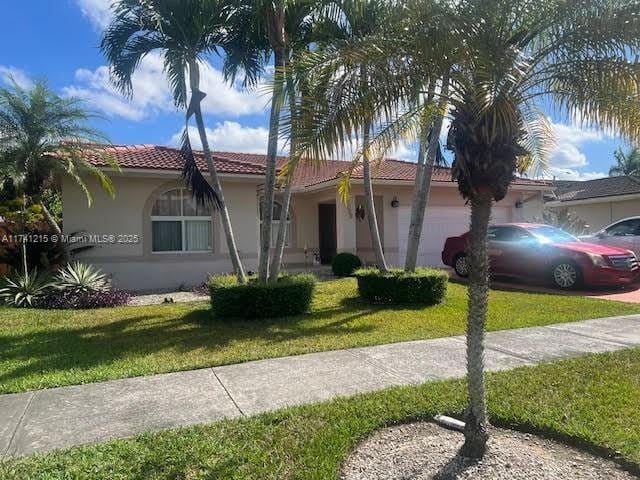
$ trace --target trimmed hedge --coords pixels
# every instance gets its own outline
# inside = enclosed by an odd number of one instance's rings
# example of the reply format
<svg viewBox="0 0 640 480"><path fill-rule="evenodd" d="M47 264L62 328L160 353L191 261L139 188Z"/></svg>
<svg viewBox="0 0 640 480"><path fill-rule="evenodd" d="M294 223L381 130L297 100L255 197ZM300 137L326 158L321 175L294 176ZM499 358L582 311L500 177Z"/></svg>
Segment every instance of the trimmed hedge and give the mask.
<svg viewBox="0 0 640 480"><path fill-rule="evenodd" d="M209 287L213 312L216 317L257 318L268 318L290 316L300 314L309 310L315 288L316 278L310 274L296 274L294 275L282 275L277 282L262 284L254 277L249 279L248 284L238 284L236 277L232 275L220 275L209 277Z"/></svg>
<svg viewBox="0 0 640 480"><path fill-rule="evenodd" d="M446 294L449 277L446 272L434 269L418 268L413 274L400 269L393 269L384 273L375 268L358 269L354 274L357 278L359 294L364 299L372 303L389 304L401 304L434 305L442 302Z"/></svg>
<svg viewBox="0 0 640 480"><path fill-rule="evenodd" d="M358 256L351 253L344 252L336 255L332 262L332 271L335 276L345 277L352 276L354 272L362 266L362 262Z"/></svg>

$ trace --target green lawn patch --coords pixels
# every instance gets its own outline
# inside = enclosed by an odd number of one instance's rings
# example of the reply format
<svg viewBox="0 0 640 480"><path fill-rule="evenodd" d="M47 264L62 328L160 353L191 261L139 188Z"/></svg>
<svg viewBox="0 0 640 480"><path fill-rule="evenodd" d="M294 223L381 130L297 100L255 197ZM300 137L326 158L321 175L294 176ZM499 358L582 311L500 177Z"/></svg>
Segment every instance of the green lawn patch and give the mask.
<svg viewBox="0 0 640 480"><path fill-rule="evenodd" d="M0 463L0 479L56 479L60 478L123 479L147 478L162 479L314 479L323 480L337 478L340 464L360 440L375 430L388 424L428 418L438 413L461 414L466 400L463 381L448 381L413 387L404 387L313 405L283 410L254 417L223 421L208 425L140 435L134 438ZM637 474L640 461L640 348L585 357L488 375L489 411L495 424L508 425L558 438L588 449L611 456Z"/></svg>
<svg viewBox="0 0 640 480"><path fill-rule="evenodd" d="M359 300L355 278L318 283L316 296L309 314L290 318L237 320L213 319L208 302L73 311L0 308L0 393L5 393L220 365L264 358L336 349L464 334L466 310L466 286L450 282L445 303L430 307L373 306ZM489 311L488 330L517 328L618 315L640 313L640 305L636 305L571 296L501 291L492 291Z"/></svg>

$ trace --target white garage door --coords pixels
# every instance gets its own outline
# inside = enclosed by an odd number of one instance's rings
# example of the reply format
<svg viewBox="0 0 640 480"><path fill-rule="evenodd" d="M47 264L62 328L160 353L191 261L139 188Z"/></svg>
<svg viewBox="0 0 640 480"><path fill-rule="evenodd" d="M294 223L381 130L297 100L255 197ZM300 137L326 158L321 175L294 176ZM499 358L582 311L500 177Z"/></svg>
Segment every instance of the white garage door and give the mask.
<svg viewBox="0 0 640 480"><path fill-rule="evenodd" d="M447 237L460 235L468 231L470 210L468 206L459 206L455 207L428 207L423 226L417 261L418 265L431 266L442 266L441 257L442 248ZM400 251L400 261L404 262L407 244L407 238L410 221L411 208L408 206L400 207L399 215ZM492 223L510 222L510 207L498 207L494 206L492 210Z"/></svg>

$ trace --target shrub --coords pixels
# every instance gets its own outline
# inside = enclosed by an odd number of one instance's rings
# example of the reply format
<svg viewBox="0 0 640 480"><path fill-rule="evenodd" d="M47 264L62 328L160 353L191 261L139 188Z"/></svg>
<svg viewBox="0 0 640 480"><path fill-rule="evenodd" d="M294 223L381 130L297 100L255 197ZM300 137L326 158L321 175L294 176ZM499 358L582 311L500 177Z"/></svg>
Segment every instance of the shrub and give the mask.
<svg viewBox="0 0 640 480"><path fill-rule="evenodd" d="M352 276L355 270L359 269L362 265L360 258L356 255L347 252L343 252L336 255L332 262L332 270L334 275L344 277L348 276Z"/></svg>
<svg viewBox="0 0 640 480"><path fill-rule="evenodd" d="M312 299L316 281L315 277L310 274L299 274L295 275L282 275L277 281L266 284L259 283L255 277L249 279L247 284L238 284L236 277L231 275L210 276L209 283L213 314L217 317L266 318L288 316L304 313L309 309Z"/></svg>
<svg viewBox="0 0 640 480"><path fill-rule="evenodd" d="M46 296L48 292L54 284L50 275L34 270L25 274L16 274L10 277L5 277L0 293L0 299L7 305L15 307L33 307L42 299Z"/></svg>
<svg viewBox="0 0 640 480"><path fill-rule="evenodd" d="M358 289L361 297L369 302L387 304L409 304L432 305L441 303L446 295L448 276L446 272L438 270L423 268L416 269L413 273L397 269L393 269L385 273L373 268L356 270L355 274L358 284Z"/></svg>
<svg viewBox="0 0 640 480"><path fill-rule="evenodd" d="M107 291L110 287L109 282L105 274L95 266L75 261L66 265L59 270L56 277L57 281L56 287L66 292L71 292L77 294L102 291Z"/></svg>
<svg viewBox="0 0 640 480"><path fill-rule="evenodd" d="M112 307L127 305L131 296L128 293L121 290L88 291L56 290L52 290L35 304L38 308L59 309L86 309Z"/></svg>

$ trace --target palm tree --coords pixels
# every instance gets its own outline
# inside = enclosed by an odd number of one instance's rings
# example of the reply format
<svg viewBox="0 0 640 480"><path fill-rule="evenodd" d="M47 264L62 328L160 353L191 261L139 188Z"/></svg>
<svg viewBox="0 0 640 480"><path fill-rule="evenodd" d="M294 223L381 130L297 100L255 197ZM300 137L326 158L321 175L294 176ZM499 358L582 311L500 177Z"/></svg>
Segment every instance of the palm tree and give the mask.
<svg viewBox="0 0 640 480"><path fill-rule="evenodd" d="M21 87L12 79L10 88L0 88L0 173L4 179L9 178L22 194L25 208L28 201L39 204L47 222L55 233L61 238L63 232L48 207L42 194L45 189L54 185L56 175L62 175L72 179L83 191L90 206L92 202L92 195L83 175L90 174L109 195L114 196L113 185L106 174L87 160L87 152L91 150L89 143L105 142L107 137L88 125L97 115L86 108L80 99L69 97L60 97L49 88L44 81L36 81L29 91ZM63 241L62 246L62 261L68 260L68 249ZM105 158L114 167L118 167L109 156Z"/></svg>
<svg viewBox="0 0 640 480"><path fill-rule="evenodd" d="M468 405L462 454L471 457L482 457L488 437L484 369L484 337L488 300L488 279L487 234L493 202L503 199L515 174L544 164L553 146L551 127L541 108L550 104L559 117L572 119L578 116L584 126L615 130L632 142L640 140L640 20L636 3L607 0L582 0L575 2L552 0L465 0L460 2L408 0L403 6L406 21L398 23L395 35L359 41L310 60L310 73L322 78L339 73L340 81L329 83L325 98L335 98L338 90L350 98L315 108L316 118L306 134L299 139L299 156L308 152L331 150L341 138L339 132L366 123L367 115L362 113L373 105L397 111L395 121L380 130L371 142L383 150L414 132L425 109L415 106L416 92L450 72L449 94L443 98L451 108L447 147L453 154L452 172L462 195L472 205L467 252L469 273L467 333ZM358 73L355 58L376 69L367 94L355 91L344 92L344 78ZM446 12L437 20L454 48L448 50L440 49L432 30L422 30L423 19L430 19L435 11Z"/></svg>
<svg viewBox="0 0 640 480"><path fill-rule="evenodd" d="M311 29L314 19L313 12L319 2L315 0L253 0L249 2L236 2L233 15L229 19L234 33L230 35L226 46L225 73L228 79L233 81L239 70L246 71L247 65L251 65L251 71L263 73L269 59L273 58L274 73L271 88L272 96L271 101L264 190L261 207L262 222L261 227L259 269L258 274L260 281L277 280L284 250L286 222L281 222L274 254L270 264L270 257L275 195L277 180L277 162L278 144L283 103L288 101L290 110L295 103L296 92L291 75L291 59L295 54L309 45ZM284 200L281 215L287 219L291 190L290 182L294 168L290 168L288 179L284 183ZM259 76L245 77L245 84L254 84ZM296 140L289 138L290 145Z"/></svg>
<svg viewBox="0 0 640 480"><path fill-rule="evenodd" d="M393 12L393 7L389 2L382 0L340 0L332 3L326 10L325 20L323 24L324 38L321 37L322 43L331 47L338 47L343 43L366 38L379 33L385 29ZM356 156L354 167L361 162L368 224L377 267L382 271L388 270L381 240L374 199L371 169L372 159L378 163L382 161L382 157L376 156L370 145L370 141L377 111L372 110L366 113L361 126L361 155ZM366 62L360 62L357 66L359 73L359 82L354 86L366 96L370 85L374 80L372 71ZM345 135L351 135L355 132L345 131ZM344 181L350 180L348 175Z"/></svg>
<svg viewBox="0 0 640 480"><path fill-rule="evenodd" d="M639 150L636 146L626 153L620 147L614 154L617 164L609 169L609 176L633 175L636 176L640 175L640 149Z"/></svg>
<svg viewBox="0 0 640 480"><path fill-rule="evenodd" d="M186 122L182 144L182 152L185 159L184 176L197 202L210 205L218 209L234 271L240 284L246 282L246 277L237 247L227 207L208 141L200 103L207 94L200 90L200 64L207 56L223 48L228 34L230 8L227 2L216 0L119 0L114 5L114 18L103 34L101 48L109 63L115 85L125 94L132 95L132 77L141 60L151 52L160 51L164 61L164 69L169 81L176 106L186 109ZM190 116L194 116L211 182L206 181L196 164L189 140L188 123ZM253 74L249 68L247 75Z"/></svg>
<svg viewBox="0 0 640 480"><path fill-rule="evenodd" d="M440 108L436 110L434 114L425 118L420 133L418 158L416 168L416 176L412 204L405 261L405 271L410 272L415 271L419 247L433 174L434 166L443 164L444 160L441 152L439 139L442 129L447 103L449 76L443 75L441 87L441 96L445 98L440 101ZM428 90L427 103L433 102L435 86L431 86Z"/></svg>

